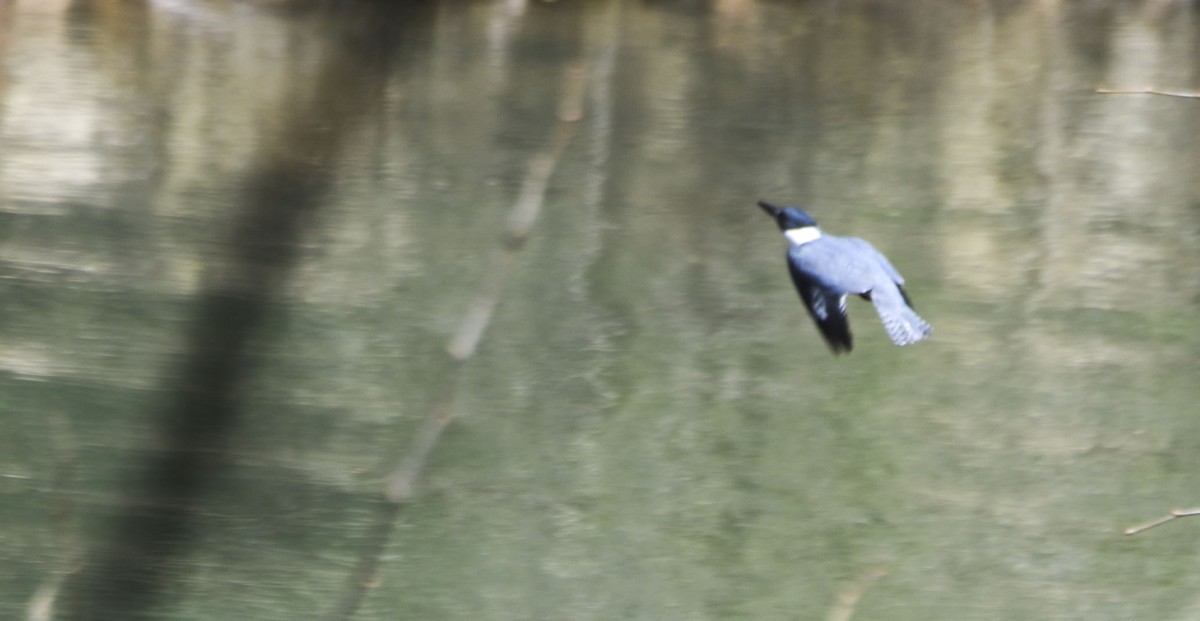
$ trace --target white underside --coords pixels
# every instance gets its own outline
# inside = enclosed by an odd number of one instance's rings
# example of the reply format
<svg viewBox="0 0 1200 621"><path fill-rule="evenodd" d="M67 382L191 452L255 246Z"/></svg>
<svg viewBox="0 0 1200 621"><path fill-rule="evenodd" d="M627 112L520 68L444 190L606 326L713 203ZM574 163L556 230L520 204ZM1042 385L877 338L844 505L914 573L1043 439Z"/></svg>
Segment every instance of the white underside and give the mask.
<svg viewBox="0 0 1200 621"><path fill-rule="evenodd" d="M819 228L814 226L803 227L786 230L784 234L791 243L795 245L800 245L814 241L820 238L822 234Z"/></svg>

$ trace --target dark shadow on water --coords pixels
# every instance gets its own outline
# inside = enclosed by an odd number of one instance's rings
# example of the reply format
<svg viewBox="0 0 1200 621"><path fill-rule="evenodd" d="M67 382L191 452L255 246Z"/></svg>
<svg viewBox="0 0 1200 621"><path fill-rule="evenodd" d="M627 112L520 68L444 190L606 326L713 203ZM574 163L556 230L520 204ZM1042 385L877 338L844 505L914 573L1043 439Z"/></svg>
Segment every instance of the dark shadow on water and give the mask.
<svg viewBox="0 0 1200 621"><path fill-rule="evenodd" d="M138 472L111 524L91 546L84 563L67 584L60 617L75 619L133 619L150 617L174 588L193 542L197 509L209 483L219 474L225 449L245 412L240 392L254 358L253 345L292 271L308 220L323 206L345 138L380 106L379 94L391 68L428 28L431 12L409 5L398 8L389 3L339 3L336 8L316 8L281 16L286 19L315 19L326 28L328 47L315 83L296 84L301 94L280 113L285 120L250 172L227 249L208 266L178 370L164 389L164 404L154 417L162 439L134 471Z"/></svg>

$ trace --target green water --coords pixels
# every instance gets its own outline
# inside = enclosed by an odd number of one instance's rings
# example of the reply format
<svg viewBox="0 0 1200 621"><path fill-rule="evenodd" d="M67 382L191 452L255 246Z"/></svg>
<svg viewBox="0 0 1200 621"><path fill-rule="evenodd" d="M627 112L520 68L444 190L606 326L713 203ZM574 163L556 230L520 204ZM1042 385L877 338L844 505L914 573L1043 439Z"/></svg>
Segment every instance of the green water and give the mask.
<svg viewBox="0 0 1200 621"><path fill-rule="evenodd" d="M1196 90L1200 16L1187 4L819 2L435 2L409 9L99 1L0 5L0 558L0 617L21 618L30 606L52 604L61 618L86 617L108 561L129 561L117 532L139 516L180 518L166 553L139 566L161 577L149 618L329 619L376 528L386 481L433 408L452 416L388 534L356 619L1189 619L1198 616L1197 522L1183 520L1125 538L1122 529L1200 503L1197 356L1200 352L1200 197L1196 180L1200 99L1092 93L1096 87ZM802 309L783 266L784 240L754 202L802 202L829 232L869 238L900 270L934 337L910 348L892 347L868 303L850 300L855 352L834 358ZM218 432L196 457L194 494L136 506L154 467L199 433L163 431L190 411ZM457 366L444 351L482 290L499 294L475 354ZM501 244L523 187L538 209L524 245ZM561 99L581 96L582 120L557 121ZM543 192L529 190L530 164L551 163Z"/></svg>

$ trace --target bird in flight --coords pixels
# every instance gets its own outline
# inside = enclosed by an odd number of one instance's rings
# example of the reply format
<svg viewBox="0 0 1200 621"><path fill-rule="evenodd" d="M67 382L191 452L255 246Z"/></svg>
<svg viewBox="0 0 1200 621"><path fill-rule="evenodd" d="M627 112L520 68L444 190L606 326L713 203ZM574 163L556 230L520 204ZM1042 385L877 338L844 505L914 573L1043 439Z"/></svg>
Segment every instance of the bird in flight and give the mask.
<svg viewBox="0 0 1200 621"><path fill-rule="evenodd" d="M873 303L885 329L894 344L904 346L918 342L930 336L931 326L915 313L903 286L905 281L886 257L865 240L824 234L810 215L798 207L780 207L761 200L757 204L774 218L789 243L787 262L791 277L806 307L834 354L852 351L852 336L847 322L847 295L857 295Z"/></svg>

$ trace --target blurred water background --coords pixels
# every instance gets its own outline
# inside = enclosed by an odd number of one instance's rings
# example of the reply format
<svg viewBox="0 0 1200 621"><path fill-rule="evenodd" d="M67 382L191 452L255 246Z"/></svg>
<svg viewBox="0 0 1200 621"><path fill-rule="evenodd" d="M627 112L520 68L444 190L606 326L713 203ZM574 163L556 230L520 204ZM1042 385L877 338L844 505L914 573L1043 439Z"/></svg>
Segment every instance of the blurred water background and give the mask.
<svg viewBox="0 0 1200 621"><path fill-rule="evenodd" d="M369 619L815 619L1200 619L1200 519L1122 537L1123 528L1200 502L1200 174L1200 98L1095 94L1095 88L1200 90L1200 9L1191 2L967 2L703 0L339 2L20 0L0 3L0 596L2 618L97 618L122 606L166 619ZM871 239L905 275L917 310L935 326L932 340L905 349L891 346L868 303L850 300L855 352L832 357L801 307L783 266L784 241L754 200L804 204L828 231ZM394 475L431 414L445 425L404 503L396 504ZM453 361L445 351L472 307L483 337ZM153 598L119 597L149 584Z"/></svg>

